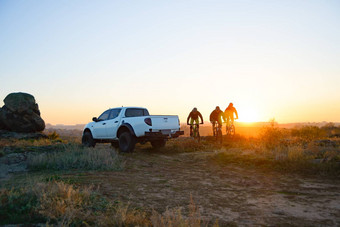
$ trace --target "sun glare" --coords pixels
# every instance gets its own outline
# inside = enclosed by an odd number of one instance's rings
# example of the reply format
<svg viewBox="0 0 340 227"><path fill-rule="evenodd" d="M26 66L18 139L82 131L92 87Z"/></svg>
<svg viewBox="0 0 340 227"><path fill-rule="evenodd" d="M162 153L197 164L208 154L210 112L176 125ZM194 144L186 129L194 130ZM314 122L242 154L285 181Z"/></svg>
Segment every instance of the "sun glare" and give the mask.
<svg viewBox="0 0 340 227"><path fill-rule="evenodd" d="M257 111L256 111L253 109L246 109L239 113L239 122L246 122L250 123L253 122L257 122L258 120L258 115Z"/></svg>

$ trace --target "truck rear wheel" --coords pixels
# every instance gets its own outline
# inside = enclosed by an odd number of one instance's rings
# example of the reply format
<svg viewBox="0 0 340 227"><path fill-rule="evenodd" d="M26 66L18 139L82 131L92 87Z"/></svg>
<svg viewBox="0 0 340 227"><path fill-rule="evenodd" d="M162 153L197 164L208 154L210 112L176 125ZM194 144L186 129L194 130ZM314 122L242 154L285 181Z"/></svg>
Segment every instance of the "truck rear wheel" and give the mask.
<svg viewBox="0 0 340 227"><path fill-rule="evenodd" d="M87 147L95 147L96 143L93 138L91 132L87 131L86 130L83 134L82 139L82 144Z"/></svg>
<svg viewBox="0 0 340 227"><path fill-rule="evenodd" d="M159 140L151 141L151 143L152 147L156 149L164 147L166 144L166 140L163 139Z"/></svg>
<svg viewBox="0 0 340 227"><path fill-rule="evenodd" d="M119 147L122 152L127 153L129 152L133 152L135 146L136 140L135 142L135 137L128 132L123 132L119 137Z"/></svg>

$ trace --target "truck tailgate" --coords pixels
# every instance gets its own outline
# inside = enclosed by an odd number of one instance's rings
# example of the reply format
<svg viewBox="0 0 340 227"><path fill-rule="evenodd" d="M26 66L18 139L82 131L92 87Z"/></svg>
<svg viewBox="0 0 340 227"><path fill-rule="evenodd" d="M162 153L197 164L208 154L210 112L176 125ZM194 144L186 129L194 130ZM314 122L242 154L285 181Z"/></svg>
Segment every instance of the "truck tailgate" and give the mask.
<svg viewBox="0 0 340 227"><path fill-rule="evenodd" d="M153 131L158 131L163 130L161 131L168 130L179 130L179 123L178 116L169 116L163 115L165 116L159 115L152 115L148 117L150 117L152 122L152 127L151 127Z"/></svg>

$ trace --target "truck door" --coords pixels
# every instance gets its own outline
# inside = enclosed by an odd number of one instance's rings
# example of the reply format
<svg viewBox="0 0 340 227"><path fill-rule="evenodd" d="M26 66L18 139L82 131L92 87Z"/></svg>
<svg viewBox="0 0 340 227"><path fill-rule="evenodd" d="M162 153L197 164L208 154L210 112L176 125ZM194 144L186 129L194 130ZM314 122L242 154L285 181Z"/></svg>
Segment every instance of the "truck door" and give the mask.
<svg viewBox="0 0 340 227"><path fill-rule="evenodd" d="M107 110L98 117L98 121L93 125L93 134L94 138L102 139L103 138L107 138L106 126L108 121L109 115L111 110Z"/></svg>
<svg viewBox="0 0 340 227"><path fill-rule="evenodd" d="M107 137L110 139L116 139L117 133L118 128L120 124L120 117L121 108L115 108L117 109L112 109L108 120L107 119L106 129Z"/></svg>

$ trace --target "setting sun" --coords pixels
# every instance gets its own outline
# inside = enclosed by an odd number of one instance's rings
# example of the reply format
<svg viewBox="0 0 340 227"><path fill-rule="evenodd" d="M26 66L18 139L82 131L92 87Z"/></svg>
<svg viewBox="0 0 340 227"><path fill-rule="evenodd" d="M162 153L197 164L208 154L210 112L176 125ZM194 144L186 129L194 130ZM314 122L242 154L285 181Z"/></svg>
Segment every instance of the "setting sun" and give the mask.
<svg viewBox="0 0 340 227"><path fill-rule="evenodd" d="M246 109L241 112L243 113L239 113L239 121L242 122L255 122L259 121L259 119L258 112L256 110L252 109Z"/></svg>

